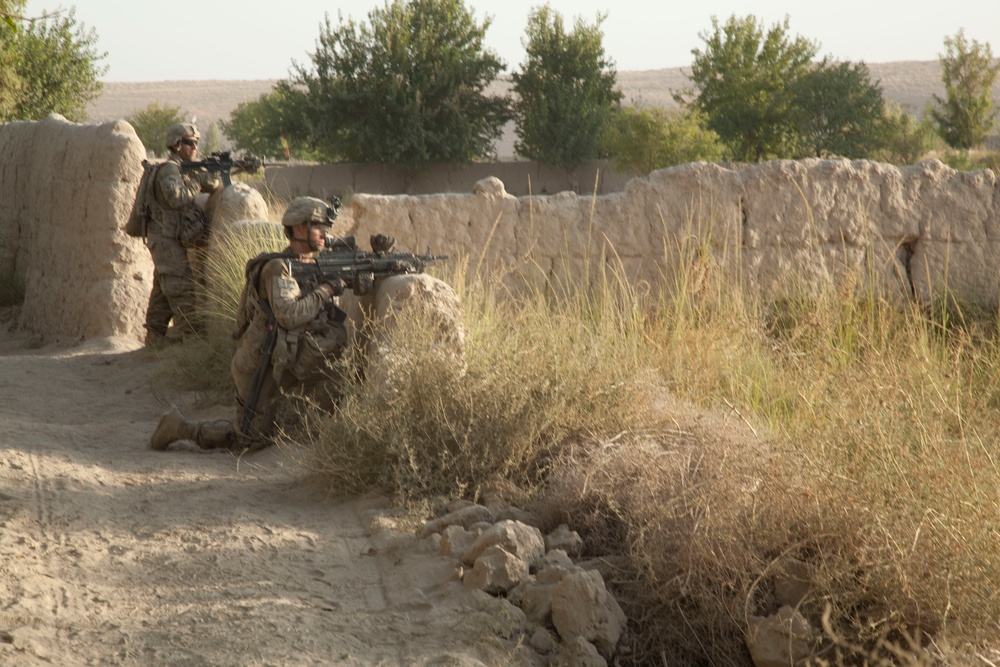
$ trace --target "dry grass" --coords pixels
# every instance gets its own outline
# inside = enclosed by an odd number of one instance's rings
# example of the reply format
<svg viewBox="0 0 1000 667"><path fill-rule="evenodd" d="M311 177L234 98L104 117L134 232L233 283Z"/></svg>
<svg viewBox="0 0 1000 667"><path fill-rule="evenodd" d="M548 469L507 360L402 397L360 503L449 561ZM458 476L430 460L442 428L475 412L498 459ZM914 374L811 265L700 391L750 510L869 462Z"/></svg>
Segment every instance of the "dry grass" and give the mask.
<svg viewBox="0 0 1000 667"><path fill-rule="evenodd" d="M390 384L359 382L353 384L335 414L314 423L313 436L317 470L337 492L354 493L373 491L410 499L442 495L478 498L487 486L513 483L526 491L540 484L552 459L569 441L628 430L641 418L645 382L635 346L642 338L628 330L636 325L624 299L593 301L584 319L572 304L547 297L535 290L516 303L498 293L499 283L464 290L462 304L467 330L466 365L441 364L433 341L435 327L426 325L419 310L407 311L394 339L397 361ZM461 267L446 280L457 285L467 284Z"/></svg>
<svg viewBox="0 0 1000 667"><path fill-rule="evenodd" d="M688 409L667 408L675 427L636 443L577 450L557 469L546 504L547 514L571 518L599 552L621 549L633 568L619 586L635 623L634 650L640 664L747 664L744 636L750 616L775 613L775 577L790 557L807 563L811 572L811 591L799 608L817 629L826 628L818 664L932 664L920 642L933 642L939 660L947 661L936 647L985 640L995 645L998 634L1000 571L993 560L1000 543L995 521L1000 507L996 465L1000 368L994 319L974 320L960 311L893 305L862 287L814 298L766 305L752 302L714 266L698 260L682 267L678 293L650 317L648 358L679 396L708 410L723 410L745 424L739 434L690 416ZM705 259L696 249L684 255Z"/></svg>
<svg viewBox="0 0 1000 667"><path fill-rule="evenodd" d="M502 280L459 269L444 278L460 291L467 336L467 369L438 364L420 314L413 312L392 386L355 382L335 414L306 414L316 473L340 493L377 491L412 500L443 495L477 498L488 488L505 488L551 523L566 521L583 535L591 555L623 556L618 574L609 583L631 618L628 664L750 665L744 637L750 617L776 612L775 585L789 558L807 564L811 589L798 608L823 636L814 664L988 664L1000 634L1000 587L997 464L1000 422L1000 354L995 317L958 309L891 303L867 287L865 275L836 293L764 303L744 290L731 258L718 258L704 245L682 243L671 252L667 297L654 299L611 272L587 287L568 280L511 292ZM224 322L233 297L229 292L217 301L217 317ZM220 271L234 285L243 259ZM241 259L257 251L232 248Z"/></svg>

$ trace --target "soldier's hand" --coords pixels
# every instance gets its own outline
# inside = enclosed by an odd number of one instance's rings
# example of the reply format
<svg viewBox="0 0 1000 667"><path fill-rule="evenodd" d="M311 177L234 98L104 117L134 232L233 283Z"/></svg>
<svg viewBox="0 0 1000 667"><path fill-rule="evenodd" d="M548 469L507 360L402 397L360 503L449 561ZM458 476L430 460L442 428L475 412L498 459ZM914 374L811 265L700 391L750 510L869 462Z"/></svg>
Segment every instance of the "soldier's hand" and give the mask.
<svg viewBox="0 0 1000 667"><path fill-rule="evenodd" d="M205 175L202 181L202 190L206 192L214 192L222 188L223 186L222 180L219 174L212 172L204 172Z"/></svg>
<svg viewBox="0 0 1000 667"><path fill-rule="evenodd" d="M198 169L187 174L186 177L191 181L197 184L201 191L206 192L213 192L221 187L221 178L216 174L203 169Z"/></svg>
<svg viewBox="0 0 1000 667"><path fill-rule="evenodd" d="M387 253L391 251L395 244L395 240L393 237L381 234L378 234L371 236L370 241L373 253Z"/></svg>
<svg viewBox="0 0 1000 667"><path fill-rule="evenodd" d="M335 278L323 284L328 287L332 290L332 296L339 296L343 294L346 288L346 286L343 280Z"/></svg>

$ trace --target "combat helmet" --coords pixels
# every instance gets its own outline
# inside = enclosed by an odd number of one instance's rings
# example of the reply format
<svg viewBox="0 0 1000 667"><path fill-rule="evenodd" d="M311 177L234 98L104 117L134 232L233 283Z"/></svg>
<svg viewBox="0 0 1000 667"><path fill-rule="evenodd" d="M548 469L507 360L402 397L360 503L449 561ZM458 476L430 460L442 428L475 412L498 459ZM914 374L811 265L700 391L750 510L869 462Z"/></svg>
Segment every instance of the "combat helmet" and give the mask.
<svg viewBox="0 0 1000 667"><path fill-rule="evenodd" d="M288 227L306 223L315 224L332 225L337 217L340 201L335 197L329 202L312 197L302 196L296 198L290 203L281 220L281 224Z"/></svg>
<svg viewBox="0 0 1000 667"><path fill-rule="evenodd" d="M200 134L196 126L191 123L181 123L171 126L166 133L166 144L167 148L174 148L183 138L190 138L196 140L200 140Z"/></svg>

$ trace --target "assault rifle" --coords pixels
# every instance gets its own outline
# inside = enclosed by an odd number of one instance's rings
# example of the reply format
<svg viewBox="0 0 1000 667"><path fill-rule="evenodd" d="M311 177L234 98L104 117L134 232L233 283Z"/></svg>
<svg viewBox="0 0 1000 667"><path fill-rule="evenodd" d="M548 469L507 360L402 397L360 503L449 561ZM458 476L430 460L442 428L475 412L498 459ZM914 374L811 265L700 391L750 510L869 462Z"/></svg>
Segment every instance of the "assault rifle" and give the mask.
<svg viewBox="0 0 1000 667"><path fill-rule="evenodd" d="M220 173L225 188L232 185L230 174L234 169L240 172L253 174L263 167L273 165L278 163L265 163L259 157L249 156L242 158L233 158L230 151L223 151L219 152L213 152L207 157L200 161L181 161L180 170L182 174L198 170L203 170L213 173Z"/></svg>
<svg viewBox="0 0 1000 667"><path fill-rule="evenodd" d="M424 256L412 253L391 253L392 243L379 242L377 235L371 238L372 247L379 249L372 252L358 250L354 236L338 239L328 238L326 246L313 260L292 261L292 275L302 287L315 286L325 283L350 289L359 297L373 291L376 279L393 275L422 273L428 265L434 262L448 259L448 255L430 255L430 248Z"/></svg>

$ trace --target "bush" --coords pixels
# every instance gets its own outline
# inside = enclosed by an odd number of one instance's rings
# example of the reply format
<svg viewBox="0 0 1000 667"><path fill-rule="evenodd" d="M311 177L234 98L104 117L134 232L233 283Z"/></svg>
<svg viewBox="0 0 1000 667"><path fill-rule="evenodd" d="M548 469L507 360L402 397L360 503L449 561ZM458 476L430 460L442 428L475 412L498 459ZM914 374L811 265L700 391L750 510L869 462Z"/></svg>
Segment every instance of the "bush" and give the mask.
<svg viewBox="0 0 1000 667"><path fill-rule="evenodd" d="M332 489L342 493L378 492L411 499L443 495L478 498L484 489L513 483L528 494L543 479L552 456L569 442L620 433L636 423L645 403L641 396L644 385L638 356L630 348L641 339L627 330L636 325L627 298L610 286L590 303L568 289L555 297L536 290L515 305L501 299L501 285L480 286L466 292L462 305L467 328L466 368L441 363L435 348L435 327L428 325L419 311L410 311L404 324L395 330L406 334L393 340L397 359L391 387L360 381L351 386L335 414L316 420L312 435L317 469ZM450 278L460 284L461 274Z"/></svg>
<svg viewBox="0 0 1000 667"><path fill-rule="evenodd" d="M716 133L705 128L702 117L696 110L676 111L656 107L644 108L626 106L614 115L602 141L603 150L611 157L617 169L628 172L648 173L654 170L684 163L701 161L716 162L722 160L725 148Z"/></svg>

